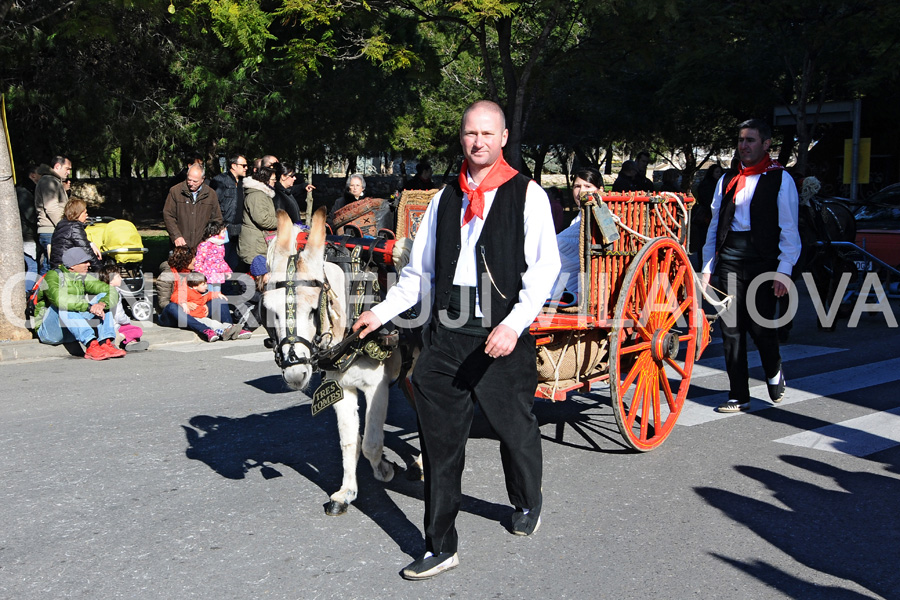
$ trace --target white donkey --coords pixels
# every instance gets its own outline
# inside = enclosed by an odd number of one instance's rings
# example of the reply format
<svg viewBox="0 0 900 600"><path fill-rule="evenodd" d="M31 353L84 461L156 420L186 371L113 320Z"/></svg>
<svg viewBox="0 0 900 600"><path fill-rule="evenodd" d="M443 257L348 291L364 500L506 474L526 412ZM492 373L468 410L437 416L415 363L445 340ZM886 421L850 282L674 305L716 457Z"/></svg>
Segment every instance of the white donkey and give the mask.
<svg viewBox="0 0 900 600"><path fill-rule="evenodd" d="M275 340L276 359L282 368L284 381L293 389L302 390L308 387L318 355L344 339L347 327L347 304L345 275L339 266L326 262L324 254L326 241L325 210L320 208L313 217L305 248L298 254L296 241L300 229L292 224L286 213L279 210L277 236L269 245L267 260L270 276L263 299L270 334ZM342 458L343 476L341 488L330 496L331 500L326 507L326 515L342 515L357 497L358 489L356 470L360 452L370 461L376 480L387 482L394 476L394 465L383 457L384 427L388 405L389 385L399 376L402 360L399 352L394 352L385 361L377 361L363 354L344 371L326 371L324 379L334 379L343 391L343 398L333 404L337 417ZM359 437L358 391L363 391L367 401L364 435Z"/></svg>

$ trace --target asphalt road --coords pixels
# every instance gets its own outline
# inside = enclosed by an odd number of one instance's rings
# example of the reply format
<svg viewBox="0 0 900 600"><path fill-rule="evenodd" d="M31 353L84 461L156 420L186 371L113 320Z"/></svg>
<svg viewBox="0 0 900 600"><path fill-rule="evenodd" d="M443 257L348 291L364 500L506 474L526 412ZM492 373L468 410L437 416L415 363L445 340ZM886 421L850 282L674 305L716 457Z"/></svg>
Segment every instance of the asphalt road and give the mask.
<svg viewBox="0 0 900 600"><path fill-rule="evenodd" d="M360 496L345 517L325 517L322 506L341 481L340 458L333 411L312 418L307 396L287 391L261 339L208 345L176 344L100 364L76 358L1 362L0 439L3 485L0 496L0 598L216 598L593 598L642 599L899 598L900 499L900 335L879 316L863 316L858 328L820 333L808 312L800 317L784 354L789 393L780 407L757 398L750 413L722 416L711 411L727 390L719 343L711 346L695 369L690 400L675 431L660 449L642 455L625 450L602 386L558 404L536 404L544 440L545 465L543 526L533 538L512 537L503 527L509 516L496 440L482 420L476 420L469 444L460 530L460 568L428 582L405 582L397 572L422 551L422 486L399 475L387 485L375 481L366 462L359 465ZM395 390L386 435L388 458L404 464L418 451L414 414Z"/></svg>

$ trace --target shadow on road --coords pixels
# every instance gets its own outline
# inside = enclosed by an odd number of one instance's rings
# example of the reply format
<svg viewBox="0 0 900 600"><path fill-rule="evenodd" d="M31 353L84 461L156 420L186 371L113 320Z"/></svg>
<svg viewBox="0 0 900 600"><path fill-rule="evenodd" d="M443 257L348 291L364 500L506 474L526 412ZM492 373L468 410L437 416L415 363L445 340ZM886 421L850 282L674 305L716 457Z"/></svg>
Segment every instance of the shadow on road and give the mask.
<svg viewBox="0 0 900 600"><path fill-rule="evenodd" d="M198 415L191 418L188 425L182 425L188 445L185 451L186 458L203 462L223 477L235 480L245 479L255 468L263 478L270 479L282 476L282 467L289 467L324 491L323 503L341 486L342 469L336 419L333 411L327 411L316 417L311 416L308 403L274 411L237 417ZM424 544L422 533L388 495L387 490L422 501L424 492L420 481L407 481L402 468L397 468L393 480L386 484L375 480L368 462L362 457L358 466L359 495L353 506L372 520L394 540L402 551L412 557L421 555ZM385 446L396 452L408 465L419 452L405 439L415 435L415 418L406 403L394 401L389 411L388 422L392 430L385 433ZM509 507L464 495L461 510L490 520L502 523L513 510ZM422 515L418 513L412 517L419 523Z"/></svg>
<svg viewBox="0 0 900 600"><path fill-rule="evenodd" d="M765 502L726 490L706 487L696 488L697 493L710 504L811 569L853 582L885 598L897 598L900 587L900 572L896 565L896 550L900 545L900 521L896 501L900 494L900 480L894 476L844 470L810 458L785 455L780 457L784 463L805 472L795 478L770 470L746 466L735 467L738 472L760 483L771 492L774 502ZM716 554L718 558L795 598L864 598L848 590L835 590L801 580L777 567L756 561L746 562ZM886 472L895 471L899 452L882 453L887 460ZM821 486L809 482L810 475L826 478L835 485Z"/></svg>

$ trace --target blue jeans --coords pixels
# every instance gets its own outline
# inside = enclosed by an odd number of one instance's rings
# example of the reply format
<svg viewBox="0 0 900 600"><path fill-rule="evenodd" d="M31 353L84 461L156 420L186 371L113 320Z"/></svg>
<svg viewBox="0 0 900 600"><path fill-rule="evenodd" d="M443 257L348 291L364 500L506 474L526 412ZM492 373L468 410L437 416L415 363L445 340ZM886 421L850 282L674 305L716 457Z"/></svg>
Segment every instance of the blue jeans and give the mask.
<svg viewBox="0 0 900 600"><path fill-rule="evenodd" d="M105 311L103 321L99 325L95 334L94 325L98 320L96 316L89 312L81 312L61 311L56 307L50 306L46 311L41 325L38 329L38 336L41 342L54 345L62 343L71 342L76 340L86 347L95 339L102 341L115 338L115 323L111 312Z"/></svg>
<svg viewBox="0 0 900 600"><path fill-rule="evenodd" d="M25 285L26 297L30 294L37 280L38 264L36 260L27 254L23 254L25 266L25 279L24 283Z"/></svg>
<svg viewBox="0 0 900 600"><path fill-rule="evenodd" d="M187 328L199 334L203 333L209 327L188 314L177 303L169 302L162 311L159 316L159 324L166 327ZM217 320L225 324L231 324L232 322L228 304L218 299L209 301L208 305L210 318Z"/></svg>
<svg viewBox="0 0 900 600"><path fill-rule="evenodd" d="M49 263L49 257L50 255L49 248L52 238L53 233L38 233L38 261L40 266L39 273L40 275L44 275L52 268Z"/></svg>

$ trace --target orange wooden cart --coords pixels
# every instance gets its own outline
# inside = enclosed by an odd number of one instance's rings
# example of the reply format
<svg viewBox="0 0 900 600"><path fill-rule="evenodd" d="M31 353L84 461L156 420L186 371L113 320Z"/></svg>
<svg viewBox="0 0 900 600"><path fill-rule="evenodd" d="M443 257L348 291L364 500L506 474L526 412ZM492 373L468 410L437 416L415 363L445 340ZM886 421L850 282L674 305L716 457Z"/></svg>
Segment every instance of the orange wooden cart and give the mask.
<svg viewBox="0 0 900 600"><path fill-rule="evenodd" d="M588 392L593 384L606 381L618 426L627 444L638 451L649 451L660 445L672 431L686 400L693 366L710 341L710 321L703 311L700 292L685 247L693 198L675 193L608 195L594 193L582 195L580 235L581 291L577 305L569 307L546 307L529 328L538 348L537 361L539 383L535 397L560 402L572 391ZM425 192L404 192L398 211L398 236L413 238L423 212L437 190Z"/></svg>
<svg viewBox="0 0 900 600"><path fill-rule="evenodd" d="M612 407L620 430L627 443L636 450L649 451L660 445L670 434L681 411L688 392L693 365L709 342L710 324L701 308L701 298L685 248L692 199L676 193L612 195L587 194L582 198L581 239L582 291L577 306L544 310L529 329L538 346L539 385L535 396L555 401L564 400L570 391L588 391L595 382L608 381ZM613 223L619 239L610 242L609 228ZM608 236L605 244L600 223L604 225Z"/></svg>

